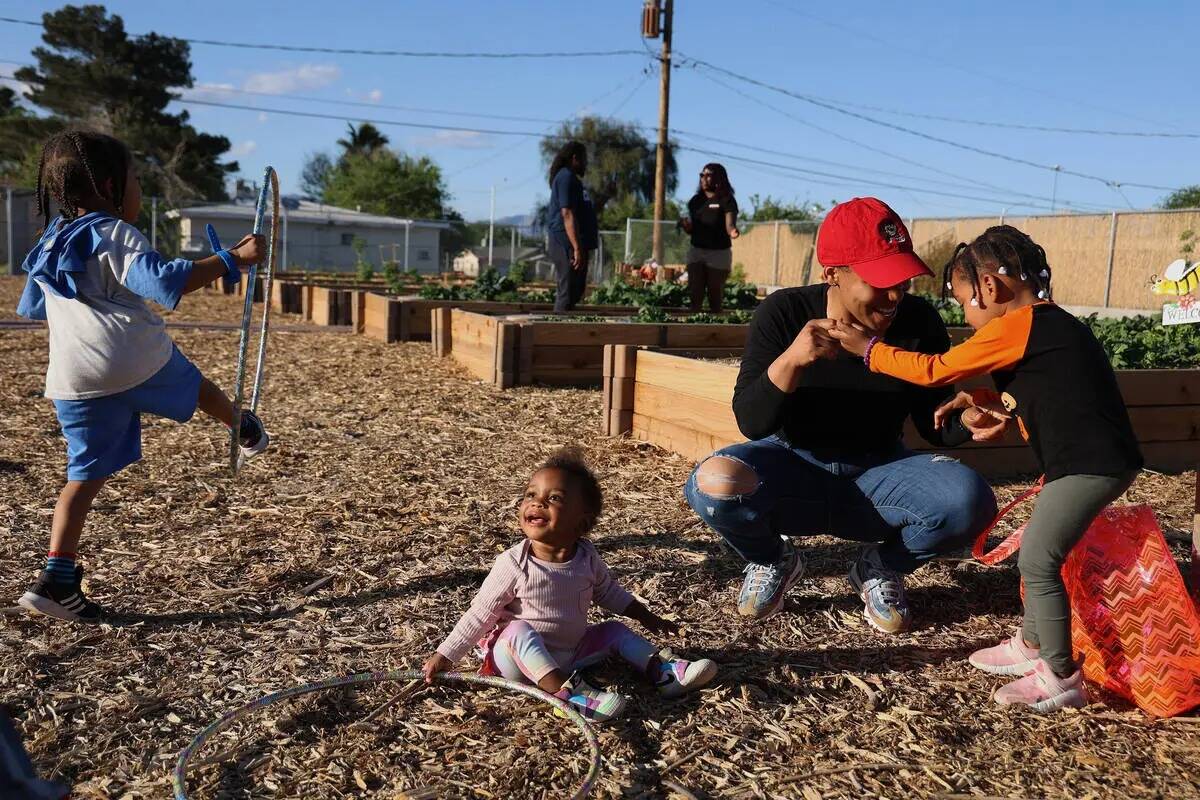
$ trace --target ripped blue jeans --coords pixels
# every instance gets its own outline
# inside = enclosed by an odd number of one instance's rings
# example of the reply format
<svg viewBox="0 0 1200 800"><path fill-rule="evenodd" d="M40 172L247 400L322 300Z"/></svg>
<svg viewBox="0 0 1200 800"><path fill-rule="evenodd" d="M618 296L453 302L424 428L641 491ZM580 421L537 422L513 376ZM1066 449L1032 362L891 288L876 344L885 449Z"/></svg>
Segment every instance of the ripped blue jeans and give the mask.
<svg viewBox="0 0 1200 800"><path fill-rule="evenodd" d="M765 439L737 444L715 452L709 459L723 456L751 469L754 479L743 493L701 491L696 482L709 460L698 465L685 484L685 497L695 512L747 561L765 565L776 562L782 555L782 536L828 535L861 542L878 542L882 565L905 575L933 557L967 547L996 515L996 500L988 483L976 472L948 456L913 453L898 443L893 451L854 457L845 461L827 461L774 435Z"/></svg>

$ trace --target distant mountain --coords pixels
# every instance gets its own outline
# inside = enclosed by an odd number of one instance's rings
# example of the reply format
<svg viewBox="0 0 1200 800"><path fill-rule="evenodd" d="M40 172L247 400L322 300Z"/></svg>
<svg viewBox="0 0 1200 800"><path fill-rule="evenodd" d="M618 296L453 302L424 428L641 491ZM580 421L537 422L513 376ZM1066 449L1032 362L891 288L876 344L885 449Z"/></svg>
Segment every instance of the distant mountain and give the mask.
<svg viewBox="0 0 1200 800"><path fill-rule="evenodd" d="M515 226L525 228L533 224L534 218L533 214L522 214L496 218L496 225Z"/></svg>

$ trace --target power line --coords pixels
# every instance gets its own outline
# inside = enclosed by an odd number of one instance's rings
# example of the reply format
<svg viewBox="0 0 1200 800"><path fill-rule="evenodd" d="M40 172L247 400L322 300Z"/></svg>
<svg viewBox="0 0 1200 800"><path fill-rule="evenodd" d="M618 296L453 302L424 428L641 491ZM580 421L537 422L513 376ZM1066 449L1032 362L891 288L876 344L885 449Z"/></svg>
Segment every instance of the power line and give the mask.
<svg viewBox="0 0 1200 800"><path fill-rule="evenodd" d="M1154 124L1163 124L1134 115L1124 111L1081 102L1076 98L1054 94L1036 86L1025 85L1002 76L974 68L960 60L941 58L929 52L906 47L894 39L885 39L792 7L777 0L764 0L769 4L798 16L810 19L828 27L886 46L891 51L904 52L929 61L963 72L980 76L1018 89L1024 92L1039 94L1063 102L1067 102L1077 106Z"/></svg>
<svg viewBox="0 0 1200 800"><path fill-rule="evenodd" d="M879 126L959 149L1047 171L1057 172L1109 185L1133 187L1164 191L1176 191L1174 187L1120 181L1040 163L958 142L874 118L839 106L737 73L698 58L679 53L681 57L696 65L804 102Z"/></svg>
<svg viewBox="0 0 1200 800"><path fill-rule="evenodd" d="M993 188L1003 193L1010 194L1017 198L1023 198L1048 201L1050 198L1045 197L972 182L962 183L933 179L915 175L863 167L845 163L809 157L783 151L770 149L705 135L690 133L677 129L675 133L686 138L694 138L777 156L850 169L869 174L897 177L932 184L962 189ZM1095 204L1065 204L1063 205L1092 206ZM1094 206L1098 208L1106 208L1102 206Z"/></svg>
<svg viewBox="0 0 1200 800"><path fill-rule="evenodd" d="M935 190L902 185L810 170L780 163L748 158L727 153L684 146L680 145L678 149L749 164L772 167L802 174L820 176L816 178L807 178L812 183L839 186L851 186L865 184L900 190L982 202L1000 205L1019 206L1049 210L1050 206L1034 203L1012 203L994 198ZM820 179L822 178L834 179L833 181Z"/></svg>
<svg viewBox="0 0 1200 800"><path fill-rule="evenodd" d="M1142 138L1195 139L1200 139L1200 133L1145 131L1126 131L1103 129L1062 127L1014 123L991 120L981 120L908 111L864 104L853 103L821 97L827 102L849 108L855 108L906 117L982 127L1063 134Z"/></svg>
<svg viewBox="0 0 1200 800"><path fill-rule="evenodd" d="M909 164L931 172L960 180L972 185L1016 196L1021 196L1042 200L1049 199L1039 195L1033 195L982 181L933 166L861 141L811 122L788 111L728 84L713 76L699 71L698 75L740 96L801 124L837 139L869 151L877 153L900 162ZM1090 204L1072 203L1077 206L1085 206Z"/></svg>
<svg viewBox="0 0 1200 800"><path fill-rule="evenodd" d="M180 99L173 101L185 105L195 105L311 118L341 121L353 121L366 122L377 125L388 125L420 129L508 136L541 136L541 132L512 130L506 130L460 126L440 125L368 118L349 117L340 115L301 111L191 99Z"/></svg>
<svg viewBox="0 0 1200 800"><path fill-rule="evenodd" d="M474 59L517 59L580 58L643 55L642 51L630 49L557 52L549 51L515 52L466 52L354 49L257 43L245 43L171 36L172 38L192 44L243 49L332 54L419 58ZM38 27L44 27L42 22L0 16L0 22Z"/></svg>

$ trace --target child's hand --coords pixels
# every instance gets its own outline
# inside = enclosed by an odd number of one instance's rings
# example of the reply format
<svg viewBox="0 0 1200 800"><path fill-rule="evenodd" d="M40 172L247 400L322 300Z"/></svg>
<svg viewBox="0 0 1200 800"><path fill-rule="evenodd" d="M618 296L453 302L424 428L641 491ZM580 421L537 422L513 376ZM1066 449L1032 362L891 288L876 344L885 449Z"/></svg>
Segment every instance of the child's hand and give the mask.
<svg viewBox="0 0 1200 800"><path fill-rule="evenodd" d="M434 652L425 662L422 668L426 682L431 684L435 674L448 671L452 669L454 664L439 653Z"/></svg>
<svg viewBox="0 0 1200 800"><path fill-rule="evenodd" d="M244 237L234 247L229 248L229 252L240 266L247 266L260 263L266 254L266 239L262 234L255 235L251 234Z"/></svg>
<svg viewBox="0 0 1200 800"><path fill-rule="evenodd" d="M862 358L865 354L870 339L865 330L854 324L836 323L827 330L827 335L839 342L844 350Z"/></svg>
<svg viewBox="0 0 1200 800"><path fill-rule="evenodd" d="M639 621L651 632L658 634L676 634L680 631L677 624L663 618L652 612L648 612L646 617Z"/></svg>
<svg viewBox="0 0 1200 800"><path fill-rule="evenodd" d="M997 393L984 389L978 389L971 392L961 391L936 409L933 420L935 429L941 429L949 415L956 411L962 410L962 423L972 434L974 441L987 441L995 439L1002 435L1011 417L1005 410Z"/></svg>

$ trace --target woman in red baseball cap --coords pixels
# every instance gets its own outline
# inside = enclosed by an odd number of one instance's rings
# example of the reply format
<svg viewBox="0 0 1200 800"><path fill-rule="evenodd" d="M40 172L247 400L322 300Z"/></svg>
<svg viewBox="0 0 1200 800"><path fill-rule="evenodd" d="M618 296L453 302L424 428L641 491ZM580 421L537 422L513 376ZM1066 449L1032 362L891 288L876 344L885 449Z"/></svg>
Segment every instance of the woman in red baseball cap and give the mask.
<svg viewBox="0 0 1200 800"><path fill-rule="evenodd" d="M750 441L724 448L703 461L691 474L684 492L691 507L748 562L738 604L739 615L763 619L781 609L786 592L804 573L803 561L787 537L828 534L868 544L849 572L850 583L863 600L866 619L881 632L896 633L908 629L911 620L902 577L936 556L966 547L994 516L997 506L990 486L977 473L948 456L912 453L900 442L904 423L910 418L926 441L940 447L1001 435L1005 421L987 418L980 412L956 413L938 430L933 423L934 411L953 396L952 388L924 389L867 370L860 359L849 358L827 332L838 322L857 324L885 340L918 352L943 353L951 344L939 313L926 301L906 292L913 277L932 274L914 251L909 233L896 212L876 198L858 198L833 207L818 232L817 255L823 282L774 292L761 304L754 315L732 403L740 430Z"/></svg>

